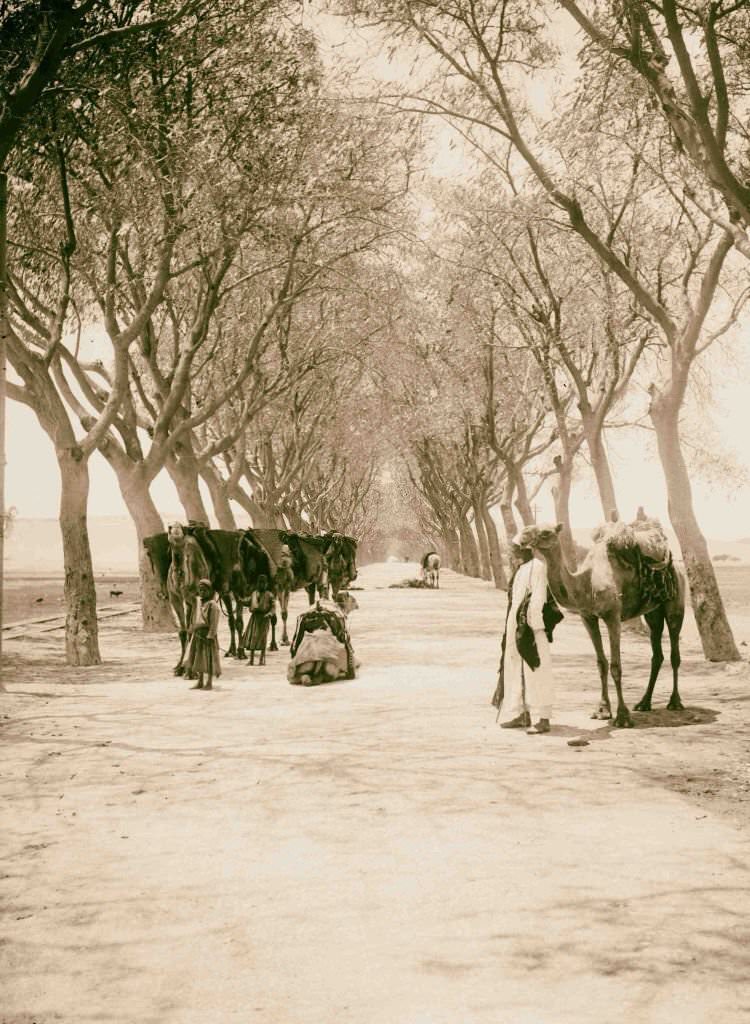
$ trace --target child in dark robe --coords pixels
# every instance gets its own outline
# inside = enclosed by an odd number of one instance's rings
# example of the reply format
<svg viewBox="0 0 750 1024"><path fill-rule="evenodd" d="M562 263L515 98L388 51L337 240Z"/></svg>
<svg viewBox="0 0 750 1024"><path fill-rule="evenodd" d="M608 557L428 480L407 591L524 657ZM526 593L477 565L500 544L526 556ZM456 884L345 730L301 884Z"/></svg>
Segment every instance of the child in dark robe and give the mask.
<svg viewBox="0 0 750 1024"><path fill-rule="evenodd" d="M213 677L218 677L221 673L220 655L217 634L220 612L217 598L210 580L202 578L198 585L198 597L195 618L192 628L192 639L188 662L188 672L198 679L192 688L211 690Z"/></svg>
<svg viewBox="0 0 750 1024"><path fill-rule="evenodd" d="M249 664L254 665L254 652L259 651L258 665L265 665L269 624L275 612L275 596L269 588L266 575L259 575L257 584L248 601L243 601L250 609L250 616L244 639L243 647L249 652Z"/></svg>

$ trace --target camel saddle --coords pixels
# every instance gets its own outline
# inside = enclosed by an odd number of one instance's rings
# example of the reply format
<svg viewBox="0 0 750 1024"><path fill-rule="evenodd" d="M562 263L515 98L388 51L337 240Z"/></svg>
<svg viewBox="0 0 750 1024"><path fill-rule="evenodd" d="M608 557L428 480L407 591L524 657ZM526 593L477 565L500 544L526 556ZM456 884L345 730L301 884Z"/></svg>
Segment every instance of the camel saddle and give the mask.
<svg viewBox="0 0 750 1024"><path fill-rule="evenodd" d="M591 536L595 543L605 543L610 556L614 557L624 565L635 569L639 575L642 592L654 603L661 603L672 598L677 591L677 579L667 536L658 519L646 517L640 509L638 517L632 523L609 522L597 528Z"/></svg>

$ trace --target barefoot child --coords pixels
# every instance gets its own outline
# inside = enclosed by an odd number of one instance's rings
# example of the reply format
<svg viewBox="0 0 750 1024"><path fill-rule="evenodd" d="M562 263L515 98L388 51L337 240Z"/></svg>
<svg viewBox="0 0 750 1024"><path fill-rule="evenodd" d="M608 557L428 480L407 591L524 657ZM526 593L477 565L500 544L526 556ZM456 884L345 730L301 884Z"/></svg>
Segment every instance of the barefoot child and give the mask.
<svg viewBox="0 0 750 1024"><path fill-rule="evenodd" d="M193 688L211 690L213 677L221 675L220 655L217 636L217 632L220 612L217 599L211 583L208 579L200 579L198 586L198 598L195 619L192 629L193 634L189 658L188 671L197 676L197 681ZM204 674L207 678L204 684Z"/></svg>
<svg viewBox="0 0 750 1024"><path fill-rule="evenodd" d="M255 650L259 652L259 665L265 665L268 630L271 619L275 612L275 598L273 593L268 587L268 581L266 575L259 575L256 588L252 593L249 601L243 601L250 607L250 617L244 639L243 646L249 653L249 664L253 666Z"/></svg>

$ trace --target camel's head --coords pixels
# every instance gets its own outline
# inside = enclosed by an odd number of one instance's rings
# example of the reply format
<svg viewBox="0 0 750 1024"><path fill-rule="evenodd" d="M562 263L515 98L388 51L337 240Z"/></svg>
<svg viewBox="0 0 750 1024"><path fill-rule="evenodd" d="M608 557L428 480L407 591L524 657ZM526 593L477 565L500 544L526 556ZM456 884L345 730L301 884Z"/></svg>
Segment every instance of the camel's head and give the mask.
<svg viewBox="0 0 750 1024"><path fill-rule="evenodd" d="M347 591L340 591L335 599L336 603L343 612L345 616L348 616L352 611L357 610L359 606L356 598Z"/></svg>
<svg viewBox="0 0 750 1024"><path fill-rule="evenodd" d="M524 527L519 536L519 542L522 546L541 551L547 550L559 546L559 535L562 528L562 524L545 524L539 525L535 524Z"/></svg>
<svg viewBox="0 0 750 1024"><path fill-rule="evenodd" d="M184 529L180 523L173 523L168 525L168 539L170 543L181 544L185 538Z"/></svg>

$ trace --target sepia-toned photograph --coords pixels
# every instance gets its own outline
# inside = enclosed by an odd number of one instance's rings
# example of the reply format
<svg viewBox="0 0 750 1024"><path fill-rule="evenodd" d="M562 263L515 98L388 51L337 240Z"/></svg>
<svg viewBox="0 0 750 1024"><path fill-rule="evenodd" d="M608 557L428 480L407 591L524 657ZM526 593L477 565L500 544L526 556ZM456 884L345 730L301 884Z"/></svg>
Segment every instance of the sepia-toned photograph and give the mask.
<svg viewBox="0 0 750 1024"><path fill-rule="evenodd" d="M750 1024L750 281L750 0L0 0L0 1024Z"/></svg>

